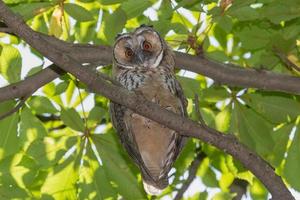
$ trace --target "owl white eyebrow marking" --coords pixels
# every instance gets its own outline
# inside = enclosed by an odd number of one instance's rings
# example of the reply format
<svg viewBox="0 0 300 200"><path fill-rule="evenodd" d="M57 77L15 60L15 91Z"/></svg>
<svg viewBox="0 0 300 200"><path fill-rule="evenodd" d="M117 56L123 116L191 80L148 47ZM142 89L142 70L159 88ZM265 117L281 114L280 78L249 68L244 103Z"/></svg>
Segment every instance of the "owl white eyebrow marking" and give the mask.
<svg viewBox="0 0 300 200"><path fill-rule="evenodd" d="M127 38L131 38L131 35L127 33L125 33L121 35L116 38L116 42L120 40L120 39Z"/></svg>
<svg viewBox="0 0 300 200"><path fill-rule="evenodd" d="M155 62L152 67L154 68L158 67L159 63L160 64L163 57L163 50L161 50L161 51Z"/></svg>

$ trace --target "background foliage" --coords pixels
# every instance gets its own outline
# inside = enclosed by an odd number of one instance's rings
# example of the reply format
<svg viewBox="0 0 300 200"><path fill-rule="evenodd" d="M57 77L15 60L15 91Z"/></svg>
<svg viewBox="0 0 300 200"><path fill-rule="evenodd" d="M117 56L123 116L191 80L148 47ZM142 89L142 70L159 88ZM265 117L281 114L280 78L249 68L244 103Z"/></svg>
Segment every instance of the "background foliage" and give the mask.
<svg viewBox="0 0 300 200"><path fill-rule="evenodd" d="M174 1L166 0L159 1L151 0L76 0L68 1L52 0L6 0L5 3L15 12L21 15L33 29L70 42L89 43L105 45L112 45L116 34L123 31L130 31L141 24L152 24L174 49L209 58L220 62L233 63L241 67L269 70L280 73L300 75L290 64L300 67L299 55L300 39L300 0L178 0ZM96 94L91 93L71 75L66 74L53 82L47 84L29 98L19 111L0 121L0 199L116 199L120 197L127 199L148 199L142 188L140 174L121 147L111 124L108 111L108 100ZM241 141L268 161L284 179L290 188L300 192L300 145L299 119L300 107L299 96L273 92L264 92L253 89L228 87L217 83L200 75L178 70L178 78L183 86L189 101L188 111L191 118L197 120L193 100L195 93L199 95L201 111L207 124L223 132L236 135ZM205 155L197 171L196 182L202 182L193 186L186 199L233 199L229 189L235 178L247 181L247 193L254 199L267 199L268 193L259 181L236 160L211 146L196 140L190 140L176 163L170 179L172 183L158 199L169 199L181 187L188 175L187 169L200 146ZM31 53L44 63L40 66L24 66L19 49L25 44L16 36L0 33L1 40L0 45L1 54L0 61L1 78L8 83L15 83L46 67L46 59L31 48ZM17 99L0 103L0 113L4 113L17 105ZM97 68L110 75L110 66ZM31 68L27 74L22 74L22 67Z"/></svg>

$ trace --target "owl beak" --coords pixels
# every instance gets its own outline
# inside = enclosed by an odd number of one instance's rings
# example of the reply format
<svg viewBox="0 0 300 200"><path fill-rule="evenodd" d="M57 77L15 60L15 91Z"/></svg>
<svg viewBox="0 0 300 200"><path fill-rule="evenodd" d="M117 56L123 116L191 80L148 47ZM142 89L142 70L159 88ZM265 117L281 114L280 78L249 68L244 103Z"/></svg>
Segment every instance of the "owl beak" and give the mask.
<svg viewBox="0 0 300 200"><path fill-rule="evenodd" d="M138 64L139 63L141 65L143 65L145 58L143 53L139 52L136 54L136 59Z"/></svg>

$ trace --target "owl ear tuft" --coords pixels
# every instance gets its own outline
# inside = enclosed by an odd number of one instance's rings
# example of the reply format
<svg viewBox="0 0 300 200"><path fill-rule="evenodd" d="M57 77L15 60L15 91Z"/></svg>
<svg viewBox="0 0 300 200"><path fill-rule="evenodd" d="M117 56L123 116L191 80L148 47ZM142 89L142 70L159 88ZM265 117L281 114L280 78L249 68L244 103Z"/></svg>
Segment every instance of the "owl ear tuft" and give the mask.
<svg viewBox="0 0 300 200"><path fill-rule="evenodd" d="M148 27L153 28L153 25L151 25L141 24L140 27Z"/></svg>
<svg viewBox="0 0 300 200"><path fill-rule="evenodd" d="M116 41L120 36L124 35L122 33L118 33L115 38Z"/></svg>

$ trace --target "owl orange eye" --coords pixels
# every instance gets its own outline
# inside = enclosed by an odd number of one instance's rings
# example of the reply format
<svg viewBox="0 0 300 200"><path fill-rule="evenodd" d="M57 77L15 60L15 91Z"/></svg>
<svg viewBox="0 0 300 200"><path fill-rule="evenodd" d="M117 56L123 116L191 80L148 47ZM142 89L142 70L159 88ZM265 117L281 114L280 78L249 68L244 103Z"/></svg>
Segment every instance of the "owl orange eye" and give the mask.
<svg viewBox="0 0 300 200"><path fill-rule="evenodd" d="M145 50L149 50L153 47L152 46L149 42L145 41L143 43L143 49Z"/></svg>
<svg viewBox="0 0 300 200"><path fill-rule="evenodd" d="M130 49L126 49L125 54L126 57L129 58L133 56L133 51Z"/></svg>

